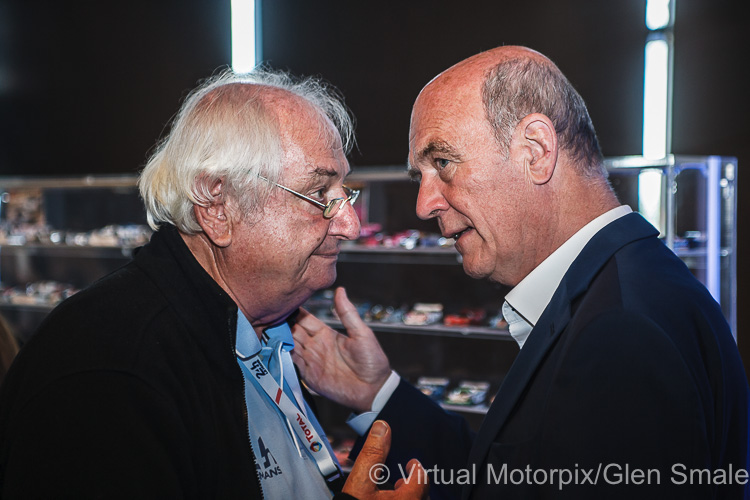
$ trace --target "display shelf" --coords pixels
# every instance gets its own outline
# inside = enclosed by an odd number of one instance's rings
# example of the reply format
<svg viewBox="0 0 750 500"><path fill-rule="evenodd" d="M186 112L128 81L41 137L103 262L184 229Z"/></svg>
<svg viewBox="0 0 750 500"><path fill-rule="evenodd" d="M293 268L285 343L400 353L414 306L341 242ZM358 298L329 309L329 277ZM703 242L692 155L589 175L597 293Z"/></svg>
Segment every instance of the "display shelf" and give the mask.
<svg viewBox="0 0 750 500"><path fill-rule="evenodd" d="M0 302L0 310L15 311L30 311L30 312L46 314L50 312L55 306L48 304L25 304L6 302Z"/></svg>
<svg viewBox="0 0 750 500"><path fill-rule="evenodd" d="M130 174L114 174L109 175L68 176L64 177L36 177L6 176L0 177L0 189L4 190L23 189L71 189L90 188L94 189L111 188L135 188L137 184L138 175Z"/></svg>
<svg viewBox="0 0 750 500"><path fill-rule="evenodd" d="M418 247L411 249L397 247L393 248L385 247L371 247L356 245L343 245L339 257L339 262L375 263L403 264L444 265L457 265L462 263L461 255L452 247L443 248L439 247Z"/></svg>
<svg viewBox="0 0 750 500"><path fill-rule="evenodd" d="M502 340L514 340L507 329L501 329L478 326L454 327L446 326L438 324L428 325L408 325L401 323L393 323L371 322L365 321L366 325L376 332L384 332L449 337ZM339 320L331 319L325 319L324 322L333 328L339 330L343 329L343 325Z"/></svg>
<svg viewBox="0 0 750 500"><path fill-rule="evenodd" d="M468 406L458 405L453 405L441 402L439 403L442 408L448 411L455 412L468 413L473 414L482 415L486 414L489 408L486 404L478 405Z"/></svg>
<svg viewBox="0 0 750 500"><path fill-rule="evenodd" d="M136 246L89 246L33 244L15 245L6 244L0 246L0 255L11 256L19 256L24 255L57 258L78 257L95 259L118 258L130 258Z"/></svg>
<svg viewBox="0 0 750 500"><path fill-rule="evenodd" d="M351 173L346 177L346 184L367 184L375 182L415 182L408 176L407 167L403 165L382 165L380 166L355 167Z"/></svg>
<svg viewBox="0 0 750 500"><path fill-rule="evenodd" d="M706 258L708 254L707 249L681 249L677 248L679 249L674 249L674 253L681 258ZM731 253L731 249L725 248L719 249L719 257L728 257Z"/></svg>
<svg viewBox="0 0 750 500"><path fill-rule="evenodd" d="M370 247L362 245L352 244L354 245L344 245L340 248L342 252L357 253L390 254L423 255L449 255L453 257L460 256L454 247L418 247L414 248L394 247L374 246Z"/></svg>

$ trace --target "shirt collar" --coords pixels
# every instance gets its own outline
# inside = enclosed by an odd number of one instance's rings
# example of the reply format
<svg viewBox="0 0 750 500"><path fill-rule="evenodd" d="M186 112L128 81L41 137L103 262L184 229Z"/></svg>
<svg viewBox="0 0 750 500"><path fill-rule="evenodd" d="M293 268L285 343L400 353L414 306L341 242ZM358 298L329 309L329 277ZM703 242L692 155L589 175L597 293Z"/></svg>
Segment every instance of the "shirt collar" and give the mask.
<svg viewBox="0 0 750 500"><path fill-rule="evenodd" d="M505 300L517 313L533 327L538 321L564 276L570 266L592 237L608 224L632 211L628 205L621 205L601 215L584 226L527 275L523 280L506 295ZM517 340L522 347L525 336L521 341Z"/></svg>
<svg viewBox="0 0 750 500"><path fill-rule="evenodd" d="M289 324L285 321L279 324L266 328L263 333L263 339L266 344L270 344L276 342L280 342L284 344L286 349L290 352L294 347L294 339Z"/></svg>
<svg viewBox="0 0 750 500"><path fill-rule="evenodd" d="M237 314L236 351L239 357L244 360L250 358L261 350L261 345L256 333L252 326L238 307Z"/></svg>
<svg viewBox="0 0 750 500"><path fill-rule="evenodd" d="M236 347L237 352L242 359L247 359L260 351L264 345L271 343L272 340L277 340L287 345L286 350L291 351L294 347L294 340L288 323L284 321L273 326L266 328L263 333L263 345L260 341L254 329L242 312L238 308L237 313L237 324Z"/></svg>

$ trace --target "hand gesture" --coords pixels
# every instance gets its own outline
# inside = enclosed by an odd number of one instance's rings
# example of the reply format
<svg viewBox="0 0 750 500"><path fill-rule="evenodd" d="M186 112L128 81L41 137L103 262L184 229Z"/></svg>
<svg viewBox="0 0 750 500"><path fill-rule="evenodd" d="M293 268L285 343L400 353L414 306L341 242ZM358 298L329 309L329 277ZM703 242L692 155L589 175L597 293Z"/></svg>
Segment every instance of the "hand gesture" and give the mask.
<svg viewBox="0 0 750 500"><path fill-rule="evenodd" d="M390 471L385 467L384 463L390 449L391 439L390 427L383 421L378 420L374 424L345 484L342 492L361 500L402 500L425 499L428 493L429 483L427 473L416 459L409 461L405 471L409 474L406 479L398 479L393 490L379 490L376 483L381 484L387 481Z"/></svg>
<svg viewBox="0 0 750 500"><path fill-rule="evenodd" d="M343 288L337 288L334 295L334 308L348 334L344 335L331 328L304 309L301 309L292 330L295 341L295 347L292 353L293 360L297 365L304 380L314 391L334 401L360 412L369 411L375 396L390 375L391 371L388 360L372 331L360 318L353 304L349 301Z"/></svg>

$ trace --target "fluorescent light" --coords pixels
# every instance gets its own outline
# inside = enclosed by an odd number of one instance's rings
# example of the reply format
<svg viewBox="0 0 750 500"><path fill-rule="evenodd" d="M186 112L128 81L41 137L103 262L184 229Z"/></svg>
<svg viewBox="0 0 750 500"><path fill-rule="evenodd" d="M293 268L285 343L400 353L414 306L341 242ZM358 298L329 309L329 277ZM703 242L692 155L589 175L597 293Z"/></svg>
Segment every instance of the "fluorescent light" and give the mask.
<svg viewBox="0 0 750 500"><path fill-rule="evenodd" d="M662 184L663 172L659 169L645 169L638 173L638 212L664 235L663 226L661 216L663 212L662 207Z"/></svg>
<svg viewBox="0 0 750 500"><path fill-rule="evenodd" d="M707 195L706 234L706 272L705 285L716 301L721 303L721 208L722 199L719 195L722 191L720 187L721 171L721 158L716 156L708 157L706 174L707 186L706 191Z"/></svg>
<svg viewBox="0 0 750 500"><path fill-rule="evenodd" d="M644 103L643 140L643 156L650 159L664 158L667 153L667 105L669 78L669 47L667 41L663 38L656 38L646 42L645 55Z"/></svg>
<svg viewBox="0 0 750 500"><path fill-rule="evenodd" d="M646 7L646 25L649 30L657 30L665 28L670 24L671 13L670 12L670 0L647 0Z"/></svg>
<svg viewBox="0 0 750 500"><path fill-rule="evenodd" d="M256 65L256 61L255 0L231 0L231 6L232 52L232 67L236 73L244 73L252 71Z"/></svg>

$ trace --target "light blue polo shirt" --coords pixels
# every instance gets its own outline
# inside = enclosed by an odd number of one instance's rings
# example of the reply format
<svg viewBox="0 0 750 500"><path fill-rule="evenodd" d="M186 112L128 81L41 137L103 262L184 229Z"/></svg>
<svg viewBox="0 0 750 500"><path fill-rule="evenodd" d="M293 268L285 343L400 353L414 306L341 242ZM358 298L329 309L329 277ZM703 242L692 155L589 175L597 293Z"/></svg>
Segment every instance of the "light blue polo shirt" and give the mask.
<svg viewBox="0 0 750 500"><path fill-rule="evenodd" d="M248 417L248 425L251 447L256 458L257 470L264 496L269 499L296 498L303 491L306 499L329 499L333 496L306 446L299 443L299 438L289 429L284 414L269 397L243 362L238 357L237 361L243 372L245 384L245 394ZM241 352L245 356L249 356L261 350L262 346L255 331L242 313L238 309L237 326L237 344L250 352ZM294 344L288 324L284 324L264 331L270 337L283 336L285 342ZM299 388L299 382L289 359L290 370L284 369L285 391ZM321 436L325 435L315 416L305 401L300 397L309 421ZM328 441L324 438L324 442L335 462L335 457ZM293 390L287 393L293 402L296 398L291 394L298 391ZM295 446L295 439L299 447Z"/></svg>

